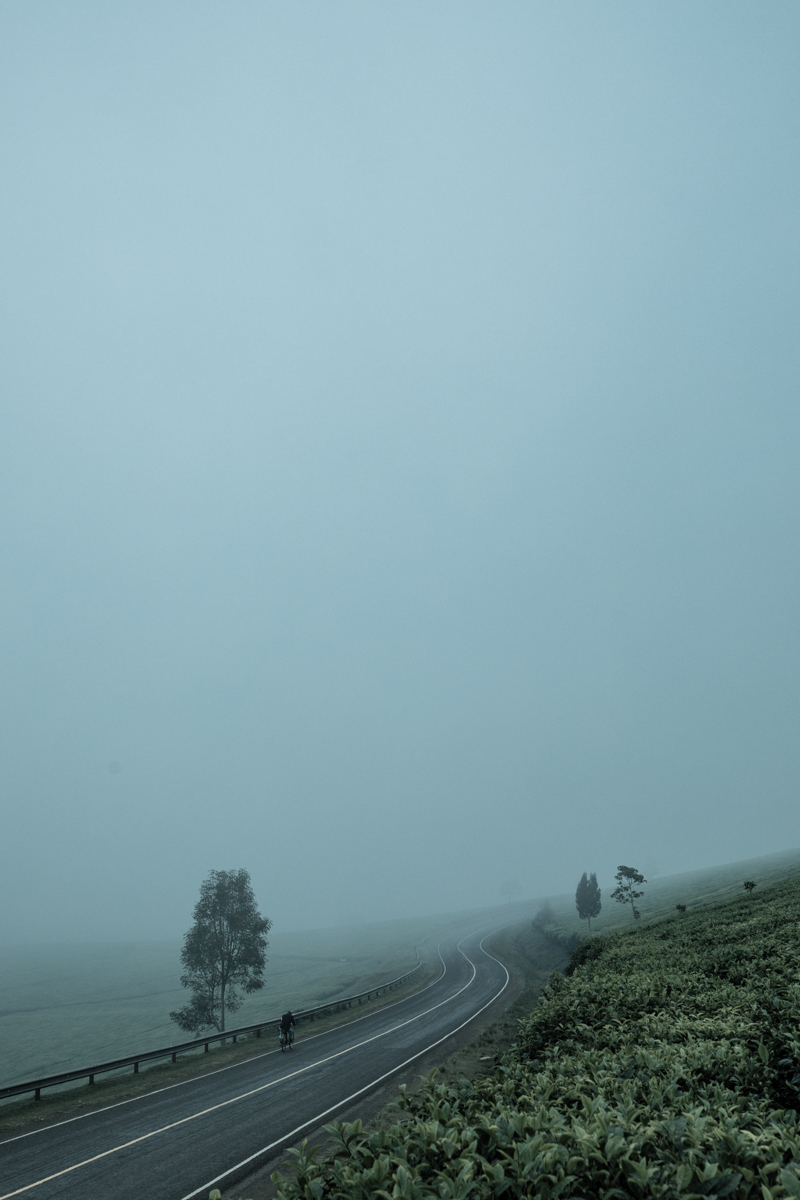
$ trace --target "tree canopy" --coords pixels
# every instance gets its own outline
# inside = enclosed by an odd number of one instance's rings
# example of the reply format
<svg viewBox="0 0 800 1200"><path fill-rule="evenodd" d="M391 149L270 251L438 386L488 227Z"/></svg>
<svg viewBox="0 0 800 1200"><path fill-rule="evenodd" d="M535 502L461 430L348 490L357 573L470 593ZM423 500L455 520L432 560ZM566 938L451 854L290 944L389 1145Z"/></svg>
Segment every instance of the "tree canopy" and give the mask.
<svg viewBox="0 0 800 1200"><path fill-rule="evenodd" d="M212 871L201 885L200 896L194 910L194 923L185 936L181 957L185 970L180 983L194 992L191 1001L181 1009L170 1013L170 1017L181 1029L197 1033L213 1025L219 1032L224 1032L226 1012L236 1012L242 1002L241 988L249 994L265 986L263 976L266 963L267 934L273 923L258 911L248 871L242 869L231 871Z"/></svg>
<svg viewBox="0 0 800 1200"><path fill-rule="evenodd" d="M634 918L639 919L640 914L635 905L635 900L641 897L644 893L636 888L647 881L644 877L636 868L620 865L615 876L619 886L612 892L612 898L623 904L631 903Z"/></svg>
<svg viewBox="0 0 800 1200"><path fill-rule="evenodd" d="M601 890L597 883L596 873L592 873L588 876L584 871L576 889L576 906L580 919L587 919L589 931L591 930L591 919L597 917L601 910Z"/></svg>

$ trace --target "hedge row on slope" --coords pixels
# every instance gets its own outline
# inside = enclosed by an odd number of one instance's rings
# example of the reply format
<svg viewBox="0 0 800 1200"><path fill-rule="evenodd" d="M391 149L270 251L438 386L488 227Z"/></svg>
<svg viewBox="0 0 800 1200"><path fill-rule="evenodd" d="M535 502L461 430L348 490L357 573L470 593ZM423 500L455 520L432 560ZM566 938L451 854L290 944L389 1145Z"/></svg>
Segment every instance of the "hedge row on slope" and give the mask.
<svg viewBox="0 0 800 1200"><path fill-rule="evenodd" d="M566 977L554 976L531 1015L520 1023L519 1038L494 1076L454 1085L437 1084L434 1078L415 1096L401 1090L399 1121L391 1127L366 1135L359 1122L329 1126L336 1152L322 1163L305 1149L298 1155L295 1179L274 1175L278 1200L423 1198L469 1200L499 1196L576 1197L754 1198L766 1200L800 1196L800 885L793 881L754 895L617 935L587 940L575 951Z"/></svg>

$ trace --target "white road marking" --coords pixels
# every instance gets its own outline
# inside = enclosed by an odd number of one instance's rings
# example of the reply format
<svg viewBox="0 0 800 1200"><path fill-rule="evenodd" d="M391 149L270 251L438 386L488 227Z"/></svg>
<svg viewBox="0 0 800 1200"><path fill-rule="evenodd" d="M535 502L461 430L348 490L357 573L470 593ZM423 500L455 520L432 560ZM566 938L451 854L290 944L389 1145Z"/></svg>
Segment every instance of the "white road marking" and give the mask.
<svg viewBox="0 0 800 1200"><path fill-rule="evenodd" d="M8 1193L0 1196L0 1200L9 1200L30 1190L146 1140L257 1094L288 1080L334 1060L415 1022L425 1016L451 1002L471 986L477 973L477 967L460 948L460 941L457 948L473 968L472 976L468 982L454 994L423 1012L384 1031L277 1079L210 1107L133 1139ZM457 1032L472 1020L499 996L508 984L509 979L507 970L503 967L506 974L506 981L498 993L477 1012L465 1022L425 1049L421 1051L354 1094L338 1103L321 1115L302 1125L296 1130L247 1159L243 1160L244 1164L291 1137L300 1130L336 1109L404 1067ZM226 1175L238 1169L243 1164L239 1164L225 1173ZM489 957L494 958L488 952L482 951ZM481 941L479 949L484 949ZM195 1192L190 1195L195 1196L199 1192Z"/></svg>

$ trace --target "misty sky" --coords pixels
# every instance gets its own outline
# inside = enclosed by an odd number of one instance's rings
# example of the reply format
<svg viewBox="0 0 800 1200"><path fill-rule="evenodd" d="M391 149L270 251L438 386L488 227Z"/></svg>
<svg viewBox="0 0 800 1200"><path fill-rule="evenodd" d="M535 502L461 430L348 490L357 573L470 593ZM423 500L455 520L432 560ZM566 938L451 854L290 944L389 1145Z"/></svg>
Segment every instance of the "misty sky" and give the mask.
<svg viewBox="0 0 800 1200"><path fill-rule="evenodd" d="M608 881L620 861L665 873L800 845L798 214L800 210L800 8L784 3L263 3L94 3L5 0L0 11L0 351L2 940L179 937L208 869L249 868L260 904L281 929L494 904L511 877L530 895L572 890L584 869Z"/></svg>

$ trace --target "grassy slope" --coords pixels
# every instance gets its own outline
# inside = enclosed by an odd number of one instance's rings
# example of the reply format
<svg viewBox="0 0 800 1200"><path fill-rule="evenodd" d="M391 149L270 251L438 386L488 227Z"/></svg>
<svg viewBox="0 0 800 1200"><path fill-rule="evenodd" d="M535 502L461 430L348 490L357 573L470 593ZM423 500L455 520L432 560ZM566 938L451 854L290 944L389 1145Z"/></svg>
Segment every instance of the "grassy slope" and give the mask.
<svg viewBox="0 0 800 1200"><path fill-rule="evenodd" d="M401 1102L403 1122L364 1134L358 1123L338 1129L338 1154L321 1166L301 1157L298 1180L279 1180L278 1200L386 1196L467 1200L503 1195L618 1198L634 1196L694 1200L710 1196L765 1200L800 1197L800 941L800 879L764 887L760 891L642 926L581 944L574 975L554 978L535 1010L521 1023L519 1039L496 1075L450 1085L436 1083Z"/></svg>
<svg viewBox="0 0 800 1200"><path fill-rule="evenodd" d="M643 924L674 914L676 904L683 903L692 909L732 898L742 893L742 884L747 878L756 881L760 890L774 883L800 875L800 849L792 849L775 854L710 868L654 879L643 887L644 895L637 903ZM573 893L548 898L547 903L555 917L554 928L564 935L587 935L587 923L578 919ZM592 933L606 933L630 927L634 923L630 906L618 904L604 893L600 917L592 923Z"/></svg>
<svg viewBox="0 0 800 1200"><path fill-rule="evenodd" d="M0 1085L68 1069L175 1042L186 1036L169 1019L168 1012L184 1003L187 995L180 986L180 943L143 943L0 948L0 1043L3 1047ZM301 1009L340 995L352 994L402 973L416 963L416 949L442 918L425 918L348 928L280 934L271 939L266 987L246 1000L229 1024L248 1024L290 1007Z"/></svg>
<svg viewBox="0 0 800 1200"><path fill-rule="evenodd" d="M241 1037L237 1043L213 1044L206 1055L202 1050L181 1054L174 1064L167 1058L143 1067L137 1075L130 1070L98 1076L94 1086L88 1086L85 1079L72 1085L46 1089L37 1103L30 1093L0 1103L0 1137L22 1132L58 1119L84 1113L198 1077L277 1050L277 1036L265 1034L260 1040L252 1035ZM390 1005L424 987L438 977L439 966L426 961L420 970L397 988L367 1002L370 1010ZM367 1010L360 1007L330 1013L312 1022L301 1022L297 1032L298 1041L318 1036L328 1029L352 1021L355 1012L361 1015Z"/></svg>

